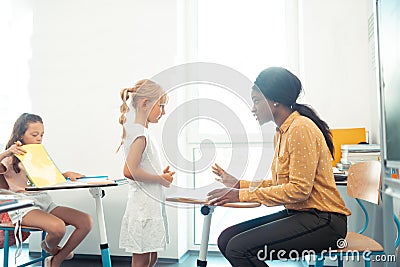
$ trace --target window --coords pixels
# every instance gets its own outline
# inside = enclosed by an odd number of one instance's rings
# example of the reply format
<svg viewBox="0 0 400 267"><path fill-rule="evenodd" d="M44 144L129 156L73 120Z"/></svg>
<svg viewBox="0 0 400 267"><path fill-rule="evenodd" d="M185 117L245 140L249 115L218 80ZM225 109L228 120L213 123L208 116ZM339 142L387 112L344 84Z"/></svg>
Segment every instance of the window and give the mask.
<svg viewBox="0 0 400 267"><path fill-rule="evenodd" d="M197 2L197 45L196 49L197 61L202 62L212 62L230 67L248 77L253 82L260 71L271 66L286 66L287 60L285 1L279 0L257 0L251 1L233 0L202 0ZM193 125L197 129L190 131L198 133L188 138L192 144L198 144L206 138L211 140L216 146L215 161L224 168L231 165L231 174L238 178L251 179L260 174L254 171L260 167L258 162L265 162L266 166L262 166L264 177L256 177L260 179L266 178L273 153L272 134L270 140L260 140L253 142L232 141L231 135L221 122L210 119L199 118L198 123ZM231 124L238 123L245 128L247 136L256 135L259 128L258 124L252 116L250 106L243 105L243 101L236 95L227 89L212 85L200 84L197 90L198 97L215 100L228 107L237 116L238 120L231 120L225 123ZM221 231L230 225L278 211L283 207L261 208L235 210L226 208L217 208L213 216L209 244L216 244L217 237ZM214 177L209 169L196 168L196 163L207 148L193 145L194 174L194 186L198 188L212 183ZM200 212L199 207L194 210L194 237L193 244L200 245L203 220L204 216ZM264 149L268 149L270 158L264 161L260 160L260 151ZM238 165L245 166L245 170L235 169ZM234 158L237 154L245 155L244 158ZM251 88L248 88L248 96L250 96ZM239 160L241 164L236 164L234 160ZM246 135L239 135L239 140ZM200 110L207 107L199 106ZM269 132L273 133L273 128Z"/></svg>
<svg viewBox="0 0 400 267"><path fill-rule="evenodd" d="M225 65L235 69L254 80L256 76L261 70L270 66L286 64L286 34L285 1L273 0L254 0L250 1L238 0L235 1L225 0L214 1L210 0L202 0L198 2L198 20L197 27L198 35L197 50L198 60L206 62L214 62Z"/></svg>
<svg viewBox="0 0 400 267"><path fill-rule="evenodd" d="M202 0L198 2L197 41L197 61L217 63L230 67L246 76L250 81L254 81L260 71L271 66L285 66L287 61L286 54L286 34L285 1L273 0L257 0L249 2L239 0L235 1L223 0L216 1L208 0ZM257 124L251 115L250 108L243 105L243 101L226 89L210 85L201 85L198 91L198 97L211 99L223 102L226 106L235 107L234 111L240 120L246 122L247 131L253 133L257 132ZM224 130L213 121L200 119L198 129L199 135L209 134L220 137ZM250 88L248 88L248 97L250 94Z"/></svg>
<svg viewBox="0 0 400 267"><path fill-rule="evenodd" d="M0 84L0 130L0 143L2 150L11 133L14 122L19 115L24 112L30 112L31 108L28 91L29 75L30 74L28 62L31 56L31 38L33 22L32 10L29 1L19 1L7 0L5 1L0 1L0 34L2 37L0 44L0 71L1 75Z"/></svg>

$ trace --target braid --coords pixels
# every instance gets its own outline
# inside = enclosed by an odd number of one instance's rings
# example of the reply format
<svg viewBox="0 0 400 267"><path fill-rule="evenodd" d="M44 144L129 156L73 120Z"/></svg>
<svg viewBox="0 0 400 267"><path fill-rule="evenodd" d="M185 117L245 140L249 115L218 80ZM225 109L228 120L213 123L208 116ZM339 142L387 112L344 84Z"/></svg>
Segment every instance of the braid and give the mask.
<svg viewBox="0 0 400 267"><path fill-rule="evenodd" d="M122 89L120 94L123 102L120 108L121 115L119 119L119 123L122 125L125 123L126 119L125 115L129 110L129 108L126 102L128 101L129 97L129 93L131 89L132 88L124 88L126 89Z"/></svg>
<svg viewBox="0 0 400 267"><path fill-rule="evenodd" d="M121 106L120 105L120 110L121 114L119 118L119 123L122 125L123 131L120 144L118 147L116 152L118 152L121 146L123 145L125 137L126 137L126 131L124 125L124 124L126 121L126 113L130 110L127 104L127 102L129 99L129 93L135 93L138 87L136 86L132 88L125 88L121 90L120 95L123 102Z"/></svg>
<svg viewBox="0 0 400 267"><path fill-rule="evenodd" d="M145 98L151 100L155 100L162 99L163 103L167 101L167 98L161 86L154 82L148 79L142 79L137 82L132 88L125 88L121 90L120 95L123 103L120 107L121 114L119 118L119 122L123 128L122 139L117 151L118 152L120 148L123 144L126 136L126 131L124 125L126 121L126 113L128 113L130 109L127 102L132 94L132 100L131 104L135 109L137 107L138 99Z"/></svg>

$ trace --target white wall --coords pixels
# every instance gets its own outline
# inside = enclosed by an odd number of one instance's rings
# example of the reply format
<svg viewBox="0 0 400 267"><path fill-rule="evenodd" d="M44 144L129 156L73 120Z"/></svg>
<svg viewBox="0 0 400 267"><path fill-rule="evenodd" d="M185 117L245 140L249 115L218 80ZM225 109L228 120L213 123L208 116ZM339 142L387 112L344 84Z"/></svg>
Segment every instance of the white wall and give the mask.
<svg viewBox="0 0 400 267"><path fill-rule="evenodd" d="M111 177L121 177L123 157L114 153L120 139L121 129L118 122L120 100L118 91L144 77L150 77L167 68L184 62L189 56L187 46L193 45L193 37L184 17L179 11L186 10L182 0L86 0L80 1L58 0L36 0L33 7L34 23L32 42L31 79L29 85L29 91L32 101L33 112L42 115L45 122L46 132L44 144L61 169L78 171L88 174L107 174ZM366 127L375 137L378 130L377 102L368 39L368 19L372 11L371 0L299 0L298 28L294 27L291 34L299 35L300 41L296 52L290 51L290 64L300 74L306 93L306 102L314 106L321 116L332 128L353 127ZM119 228L126 201L127 187L107 188L104 204L111 255L128 255L118 248ZM171 236L171 243L161 257L170 258L179 258L186 252L189 230L185 220L187 216L186 211L168 208ZM86 190L52 192L56 201L90 212L94 216L94 202ZM96 227L76 252L80 253L99 254L98 245L99 239ZM172 98L169 105L174 106ZM297 40L290 35L291 40Z"/></svg>
<svg viewBox="0 0 400 267"><path fill-rule="evenodd" d="M34 25L32 40L31 80L29 84L29 91L32 101L33 112L42 115L45 123L45 145L54 159L62 170L73 170L89 174L106 174L113 178L121 177L123 159L122 154L116 155L115 151L120 141L121 128L118 122L120 101L119 93L122 88L132 86L137 80L154 75L168 67L176 65L177 45L177 1L86 0L82 1L57 0L53 1L39 0L33 3ZM113 255L128 255L118 248L120 222L125 208L127 188L126 187L107 189L104 204L110 250ZM89 212L95 217L94 202L86 189L51 193L57 201ZM171 245L159 256L170 258L179 258L178 239L177 210L169 210L170 219ZM75 253L99 254L97 224L90 235Z"/></svg>
<svg viewBox="0 0 400 267"><path fill-rule="evenodd" d="M373 52L368 37L368 20L373 11L373 0L354 0L350 1L342 0L300 0L299 4L300 50L300 72L305 90L306 102L311 104L325 121L333 128L364 127L371 132L372 142L378 142L378 108L377 91L374 76Z"/></svg>

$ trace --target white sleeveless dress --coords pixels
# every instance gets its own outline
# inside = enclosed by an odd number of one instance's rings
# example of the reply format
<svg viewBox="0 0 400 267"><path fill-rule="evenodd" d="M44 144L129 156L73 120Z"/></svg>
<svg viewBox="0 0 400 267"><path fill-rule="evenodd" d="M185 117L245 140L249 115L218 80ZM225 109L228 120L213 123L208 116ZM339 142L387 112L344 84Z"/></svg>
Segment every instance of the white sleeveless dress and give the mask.
<svg viewBox="0 0 400 267"><path fill-rule="evenodd" d="M163 250L169 242L168 227L165 206L165 197L163 185L156 183L148 183L129 180L129 186L127 206L122 221L120 236L119 246L127 252L132 253L140 253L155 252ZM133 124L127 129L127 136L124 143L125 157L127 156L132 142L142 135L146 138L146 146L143 153L139 167L148 173L157 174L162 174L160 155L154 141L149 135L147 129L143 126L139 124Z"/></svg>

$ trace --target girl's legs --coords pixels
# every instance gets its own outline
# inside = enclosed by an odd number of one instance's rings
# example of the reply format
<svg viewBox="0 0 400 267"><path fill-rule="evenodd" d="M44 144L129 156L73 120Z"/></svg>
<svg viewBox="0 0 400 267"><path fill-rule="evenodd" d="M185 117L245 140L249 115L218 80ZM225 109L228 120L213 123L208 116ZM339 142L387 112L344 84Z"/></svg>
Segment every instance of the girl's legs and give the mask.
<svg viewBox="0 0 400 267"><path fill-rule="evenodd" d="M65 234L66 228L64 221L60 219L53 215L38 209L35 209L30 211L23 217L22 221L22 225L26 226L39 228L43 230L47 233L45 240L46 246L49 250L50 253L54 255L59 251L57 247L60 242ZM58 265L52 265L55 266L60 266Z"/></svg>
<svg viewBox="0 0 400 267"><path fill-rule="evenodd" d="M66 257L71 252L80 244L90 231L93 225L93 221L90 215L74 209L62 206L58 206L49 213L57 217L63 221L67 225L71 225L75 227L75 229L72 233L63 247L52 259L52 266L55 267L59 266Z"/></svg>
<svg viewBox="0 0 400 267"><path fill-rule="evenodd" d="M150 253L145 253L141 254L133 253L132 256L132 267L148 267L152 265L149 265L151 261L151 253L149 252Z"/></svg>
<svg viewBox="0 0 400 267"><path fill-rule="evenodd" d="M22 225L26 226L39 228L43 230L47 233L45 240L48 247L51 251L57 251L57 246L65 234L66 228L64 221L60 219L53 215L38 209L35 209L30 211L23 217L22 221Z"/></svg>
<svg viewBox="0 0 400 267"><path fill-rule="evenodd" d="M157 252L151 252L150 261L149 267L151 267L155 266L156 262L157 262L157 258L158 258Z"/></svg>

